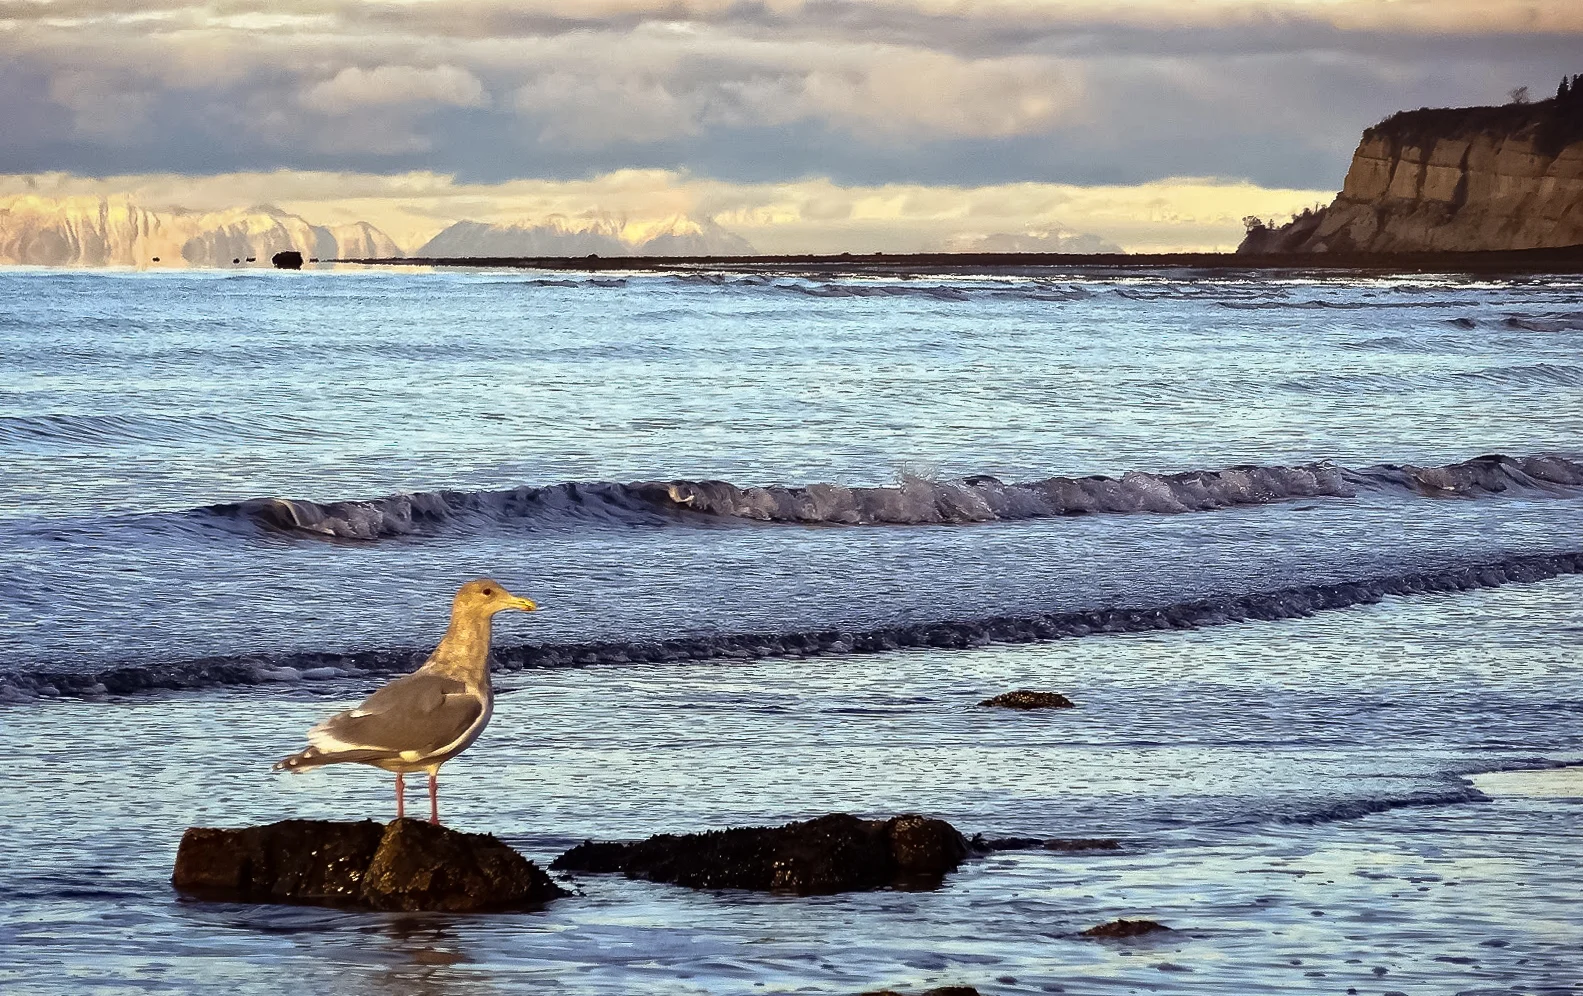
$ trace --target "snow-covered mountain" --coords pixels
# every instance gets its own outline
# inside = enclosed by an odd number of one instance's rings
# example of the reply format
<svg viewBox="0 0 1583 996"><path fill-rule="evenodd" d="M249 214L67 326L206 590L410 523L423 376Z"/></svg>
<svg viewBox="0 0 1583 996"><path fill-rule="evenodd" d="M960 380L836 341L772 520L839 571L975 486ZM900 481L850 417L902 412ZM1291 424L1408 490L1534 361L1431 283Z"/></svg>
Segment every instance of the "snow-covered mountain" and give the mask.
<svg viewBox="0 0 1583 996"><path fill-rule="evenodd" d="M515 224L491 224L462 220L441 231L413 254L421 258L575 256L692 256L749 255L755 251L747 241L709 220L699 221L680 215L652 222L634 222L602 214L575 217L557 216Z"/></svg>
<svg viewBox="0 0 1583 996"><path fill-rule="evenodd" d="M351 224L327 226L324 230L328 232L336 247L332 254L318 253L320 259L329 258L356 259L401 257L405 251L381 230L366 222L359 221Z"/></svg>
<svg viewBox="0 0 1583 996"><path fill-rule="evenodd" d="M268 205L214 212L143 208L127 196L54 198L26 195L0 199L0 263L57 266L228 266L251 257L265 264L277 251L292 250L321 259L402 255L401 249L387 235L365 222L333 227L315 226L298 216Z"/></svg>
<svg viewBox="0 0 1583 996"><path fill-rule="evenodd" d="M983 235L961 234L947 239L942 248L947 252L984 253L1123 253L1122 248L1093 234L1078 233L1057 228L1019 233L998 233Z"/></svg>

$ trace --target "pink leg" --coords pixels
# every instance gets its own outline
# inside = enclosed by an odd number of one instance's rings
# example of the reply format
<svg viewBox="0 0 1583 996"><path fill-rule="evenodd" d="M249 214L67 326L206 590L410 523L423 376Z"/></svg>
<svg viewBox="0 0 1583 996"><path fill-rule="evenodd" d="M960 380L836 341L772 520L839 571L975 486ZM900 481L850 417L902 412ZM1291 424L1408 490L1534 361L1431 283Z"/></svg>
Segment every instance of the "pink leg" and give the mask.
<svg viewBox="0 0 1583 996"><path fill-rule="evenodd" d="M398 820L404 818L404 777L402 773L398 772L395 776L397 815Z"/></svg>
<svg viewBox="0 0 1583 996"><path fill-rule="evenodd" d="M431 815L430 820L431 824L437 825L440 823L438 810L438 789L437 772L431 771L429 775L428 783L431 806Z"/></svg>

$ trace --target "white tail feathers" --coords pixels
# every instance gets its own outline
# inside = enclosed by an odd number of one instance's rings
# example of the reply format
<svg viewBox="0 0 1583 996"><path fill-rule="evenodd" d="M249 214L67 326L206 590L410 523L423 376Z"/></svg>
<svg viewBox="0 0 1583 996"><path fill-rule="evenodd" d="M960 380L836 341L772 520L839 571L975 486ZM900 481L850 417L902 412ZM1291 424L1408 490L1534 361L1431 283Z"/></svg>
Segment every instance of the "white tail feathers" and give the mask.
<svg viewBox="0 0 1583 996"><path fill-rule="evenodd" d="M375 749L353 749L337 751L325 751L316 746L310 746L302 751L284 758L272 766L273 772L282 770L297 772L330 764L354 762L368 762L389 759L392 755L390 751Z"/></svg>
<svg viewBox="0 0 1583 996"><path fill-rule="evenodd" d="M329 763L329 757L314 747L309 747L302 751L284 758L273 765L271 770L276 771L284 770L297 772Z"/></svg>

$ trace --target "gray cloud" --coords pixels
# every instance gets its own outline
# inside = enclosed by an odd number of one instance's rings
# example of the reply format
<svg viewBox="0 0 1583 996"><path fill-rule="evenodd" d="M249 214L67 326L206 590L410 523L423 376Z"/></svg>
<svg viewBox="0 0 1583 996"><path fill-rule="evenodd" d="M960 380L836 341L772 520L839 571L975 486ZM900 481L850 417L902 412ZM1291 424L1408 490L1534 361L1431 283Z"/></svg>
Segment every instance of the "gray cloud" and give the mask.
<svg viewBox="0 0 1583 996"><path fill-rule="evenodd" d="M369 108L393 105L445 105L459 107L474 107L486 104L490 101L480 81L468 71L447 65L424 68L395 65L382 65L369 69L353 66L342 69L332 77L317 83L302 92L300 100L303 106L329 115L349 115Z"/></svg>
<svg viewBox="0 0 1583 996"><path fill-rule="evenodd" d="M156 170L198 172L279 167L387 172L430 167L482 182L531 175L576 177L628 166L671 168L747 181L823 175L845 182L993 183L1014 181L1139 182L1174 175L1241 176L1270 186L1335 187L1360 129L1400 107L1497 101L1518 84L1542 90L1562 72L1577 72L1583 7L1569 0L1407 0L1389 5L1352 0L1298 7L1272 0L1225 0L1190 5L1153 0L1050 4L1002 0L968 6L939 0L589 0L573 5L545 0L449 0L443 3L262 0L150 0L133 16L116 0L0 0L0 172L64 169L87 174Z"/></svg>

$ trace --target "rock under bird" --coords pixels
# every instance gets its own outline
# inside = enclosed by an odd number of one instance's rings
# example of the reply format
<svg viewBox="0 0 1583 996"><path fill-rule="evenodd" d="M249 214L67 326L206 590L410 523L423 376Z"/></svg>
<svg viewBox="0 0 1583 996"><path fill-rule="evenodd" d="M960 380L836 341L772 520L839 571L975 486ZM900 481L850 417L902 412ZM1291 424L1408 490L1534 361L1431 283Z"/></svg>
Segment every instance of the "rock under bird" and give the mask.
<svg viewBox="0 0 1583 996"><path fill-rule="evenodd" d="M337 714L308 730L309 747L278 762L273 769L296 772L329 764L352 762L375 766L396 774L397 819L404 818L404 774L427 771L431 823L439 823L437 775L441 765L471 745L491 719L493 700L488 661L493 615L505 610L535 611L535 602L512 594L494 580L482 579L464 583L454 598L449 626L440 644L417 671L387 683L354 708Z"/></svg>

